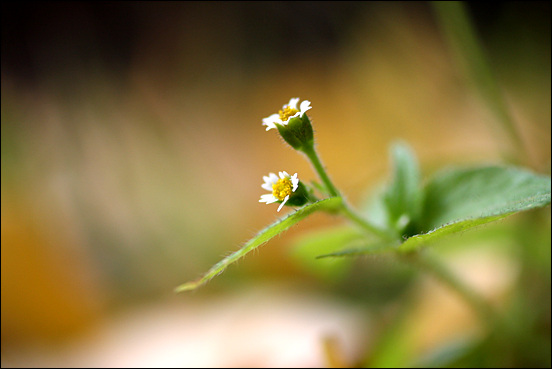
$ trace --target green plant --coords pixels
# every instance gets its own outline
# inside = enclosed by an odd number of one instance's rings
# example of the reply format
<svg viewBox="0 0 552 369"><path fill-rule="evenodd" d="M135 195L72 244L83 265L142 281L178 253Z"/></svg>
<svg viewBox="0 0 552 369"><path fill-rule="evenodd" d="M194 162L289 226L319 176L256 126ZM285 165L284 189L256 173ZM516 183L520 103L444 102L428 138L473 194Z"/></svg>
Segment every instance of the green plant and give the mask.
<svg viewBox="0 0 552 369"><path fill-rule="evenodd" d="M385 253L436 277L460 296L472 307L488 330L488 334L477 342L454 343L418 362L420 366L467 365L542 365L551 360L546 350L550 341L535 334L534 324L520 311L531 307L531 297L503 316L497 313L490 304L467 284L448 269L434 253L431 247L451 235L479 229L485 225L518 213L548 206L551 200L551 180L549 175L538 174L520 166L510 164L444 168L423 181L416 155L405 142L396 142L391 146L392 177L383 191L375 196L369 206L356 209L348 202L330 178L315 149L313 131L307 111L311 109L310 101L304 101L298 106L300 100L296 98L289 101L279 112L262 120L268 130L275 129L288 144L307 158L318 176L320 183L307 184L300 181L296 173L292 176L284 172L265 176L263 187L271 193L261 196L261 202L280 204L278 211L284 206L299 207L296 211L267 226L239 249L213 266L207 273L197 280L183 284L176 288L177 292L195 289L221 273L230 265L315 212L323 211L349 219L349 224L310 235L302 241L302 247L307 245L321 251L316 259L330 259ZM496 117L511 143L504 155L511 162L524 162L523 143L505 103L462 4L457 2L447 3L434 3L434 8L447 40L481 100ZM395 358L388 360L390 350L394 350L399 343L390 328L389 338L384 340L366 365L378 366L405 365L405 361ZM508 352L500 358L487 359L498 352ZM527 280L536 277L527 271ZM530 269L531 264L523 262L523 267ZM524 230L530 233L533 228L529 226ZM525 258L533 258L527 250Z"/></svg>
<svg viewBox="0 0 552 369"><path fill-rule="evenodd" d="M423 185L416 158L410 148L404 143L396 143L391 150L393 161L393 177L387 188L377 199L374 205L379 211L366 210L362 213L357 212L342 196L328 175L315 150L311 124L305 111L299 111L296 106L299 99L291 99L278 116L269 121L269 128L277 128L284 140L308 158L323 184L307 185L294 176L281 171L279 177L272 173L264 178L263 189L272 190L272 194L262 195L260 202L280 203L278 211L284 206L304 205L294 212L263 229L241 248L216 264L201 279L183 284L176 288L177 292L195 289L222 272L231 264L316 211L324 211L346 217L361 231L353 238L356 244L361 240L361 246L350 248L345 246L320 256L318 258L337 257L386 252L393 253L398 257L419 265L437 275L466 298L485 318L489 314L484 303L434 259L427 256L423 251L430 244L452 234L465 231L503 218L516 213L548 205L551 199L551 184L550 177L533 173L525 169L512 166L487 166L464 168L447 168L437 172ZM313 194L317 189L324 198L320 200ZM291 111L295 116L285 117L286 110Z"/></svg>

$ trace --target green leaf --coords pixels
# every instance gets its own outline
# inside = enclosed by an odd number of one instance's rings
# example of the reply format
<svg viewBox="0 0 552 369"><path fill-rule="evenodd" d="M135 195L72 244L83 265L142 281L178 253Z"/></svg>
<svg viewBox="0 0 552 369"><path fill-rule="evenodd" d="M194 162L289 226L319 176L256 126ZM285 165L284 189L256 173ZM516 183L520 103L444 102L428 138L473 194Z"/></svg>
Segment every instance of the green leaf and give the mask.
<svg viewBox="0 0 552 369"><path fill-rule="evenodd" d="M413 236L409 238L401 244L400 249L402 251L410 251L429 243L439 240L445 236L448 235L460 232L486 224L506 217L514 213L513 212L499 215L460 221L444 225L426 233Z"/></svg>
<svg viewBox="0 0 552 369"><path fill-rule="evenodd" d="M391 149L393 164L393 176L391 184L384 195L384 201L388 214L388 226L392 229L396 229L399 234L409 233L415 226L420 215L422 198L419 167L415 156L411 149L404 143L398 142L393 145Z"/></svg>
<svg viewBox="0 0 552 369"><path fill-rule="evenodd" d="M459 232L497 220L518 212L545 206L551 203L551 181L549 176L538 175L523 169L508 167L489 166L477 168L459 169L449 169L438 172L425 188L425 199L422 217L423 223L418 231L418 235L408 238L399 248L404 251L415 249L428 242L436 240L446 235Z"/></svg>
<svg viewBox="0 0 552 369"><path fill-rule="evenodd" d="M398 242L392 241L373 241L359 240L356 246L347 248L342 250L329 253L317 256L317 260L318 259L333 257L356 256L362 255L379 253L394 250L398 246Z"/></svg>
<svg viewBox="0 0 552 369"><path fill-rule="evenodd" d="M427 230L460 220L472 218L480 218L525 210L550 204L551 181L550 176L538 175L523 169L512 167L489 166L485 167L460 169L448 169L440 172L426 185L426 200L424 204L424 225Z"/></svg>
<svg viewBox="0 0 552 369"><path fill-rule="evenodd" d="M351 244L353 242L364 239L367 235L358 228L347 225L343 225L327 230L319 230L300 237L294 242L292 256L299 266L312 274L330 281L335 281L345 276L351 264L351 260L317 260L321 254L327 254Z"/></svg>
<svg viewBox="0 0 552 369"><path fill-rule="evenodd" d="M216 264L203 276L195 281L184 283L176 288L174 292L179 292L196 289L224 271L228 266L241 258L251 251L265 243L275 236L285 231L315 211L321 210L334 211L338 209L342 204L342 200L339 196L318 201L301 208L282 219L277 221L264 229L246 243L238 250L228 256Z"/></svg>

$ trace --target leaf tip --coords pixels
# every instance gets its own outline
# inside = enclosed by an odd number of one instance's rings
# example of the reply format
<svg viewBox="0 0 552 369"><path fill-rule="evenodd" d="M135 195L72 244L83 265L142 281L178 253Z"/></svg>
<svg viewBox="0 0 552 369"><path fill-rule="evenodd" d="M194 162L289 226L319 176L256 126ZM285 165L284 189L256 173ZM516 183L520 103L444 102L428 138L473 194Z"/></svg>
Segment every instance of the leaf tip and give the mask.
<svg viewBox="0 0 552 369"><path fill-rule="evenodd" d="M193 290L199 287L200 283L196 282L188 282L183 284L182 284L177 287L174 289L174 293L179 293L181 292Z"/></svg>

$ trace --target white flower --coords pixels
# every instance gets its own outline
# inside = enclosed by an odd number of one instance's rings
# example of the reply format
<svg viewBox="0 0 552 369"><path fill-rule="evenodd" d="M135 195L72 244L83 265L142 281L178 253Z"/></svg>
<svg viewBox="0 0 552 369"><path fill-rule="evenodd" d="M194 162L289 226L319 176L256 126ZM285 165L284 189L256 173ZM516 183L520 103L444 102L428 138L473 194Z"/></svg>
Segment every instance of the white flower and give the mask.
<svg viewBox="0 0 552 369"><path fill-rule="evenodd" d="M279 173L279 177L275 174L270 172L268 176L263 176L264 183L262 184L262 188L272 193L261 195L259 202L265 202L267 205L278 201L282 201L278 209L278 213L288 200L291 194L297 190L299 182L296 172L292 177L286 172L284 171Z"/></svg>
<svg viewBox="0 0 552 369"><path fill-rule="evenodd" d="M300 105L298 110L297 105L300 99L298 98L291 98L288 104L284 105L282 109L279 113L273 114L267 118L263 118L263 125L267 126L267 131L273 128L277 128L276 124L287 125L290 119L296 117L302 117L305 112L312 108L310 105L310 101L304 100Z"/></svg>

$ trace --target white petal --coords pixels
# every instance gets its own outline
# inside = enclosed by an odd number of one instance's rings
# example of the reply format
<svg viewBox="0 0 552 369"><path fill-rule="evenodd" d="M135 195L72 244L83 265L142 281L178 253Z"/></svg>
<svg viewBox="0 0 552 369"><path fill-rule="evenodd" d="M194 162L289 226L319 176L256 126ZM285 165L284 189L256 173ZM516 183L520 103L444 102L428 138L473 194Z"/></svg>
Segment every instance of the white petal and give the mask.
<svg viewBox="0 0 552 369"><path fill-rule="evenodd" d="M282 202L279 207L277 211L279 212L284 205L288 200L289 199L289 195L287 195Z"/></svg>
<svg viewBox="0 0 552 369"><path fill-rule="evenodd" d="M298 112L288 118L285 123L287 126L287 122L288 124L290 119L302 116L302 114L299 110Z"/></svg>
<svg viewBox="0 0 552 369"><path fill-rule="evenodd" d="M283 123L279 117L279 114L272 114L272 115L266 118L263 118L263 125L267 126L266 130L275 129L277 129L276 123L283 124Z"/></svg>
<svg viewBox="0 0 552 369"><path fill-rule="evenodd" d="M296 173L290 178L293 185L293 192L295 192L298 186L299 181L297 177L297 173Z"/></svg>
<svg viewBox="0 0 552 369"><path fill-rule="evenodd" d="M298 110L297 109L297 103L299 102L300 98L291 98L288 104L286 105L284 105L284 110L286 106L292 109Z"/></svg>
<svg viewBox="0 0 552 369"><path fill-rule="evenodd" d="M289 174L285 171L281 171L283 172L279 172L279 175L281 179L288 178L290 178Z"/></svg>
<svg viewBox="0 0 552 369"><path fill-rule="evenodd" d="M263 176L264 184L261 186L266 185L270 186L270 188L272 188L271 186L277 182L278 178L274 173L269 173L269 176ZM271 191L271 190L272 189L268 190ZM263 188L265 188L264 186Z"/></svg>
<svg viewBox="0 0 552 369"><path fill-rule="evenodd" d="M269 183L265 183L261 185L262 188L270 192L273 190L272 185Z"/></svg>
<svg viewBox="0 0 552 369"><path fill-rule="evenodd" d="M278 199L271 194L263 194L265 195L261 195L259 202L265 202L266 204L270 204L278 201Z"/></svg>
<svg viewBox="0 0 552 369"><path fill-rule="evenodd" d="M310 101L306 100L304 100L300 105L300 116L302 117L304 113L312 108L310 105Z"/></svg>

